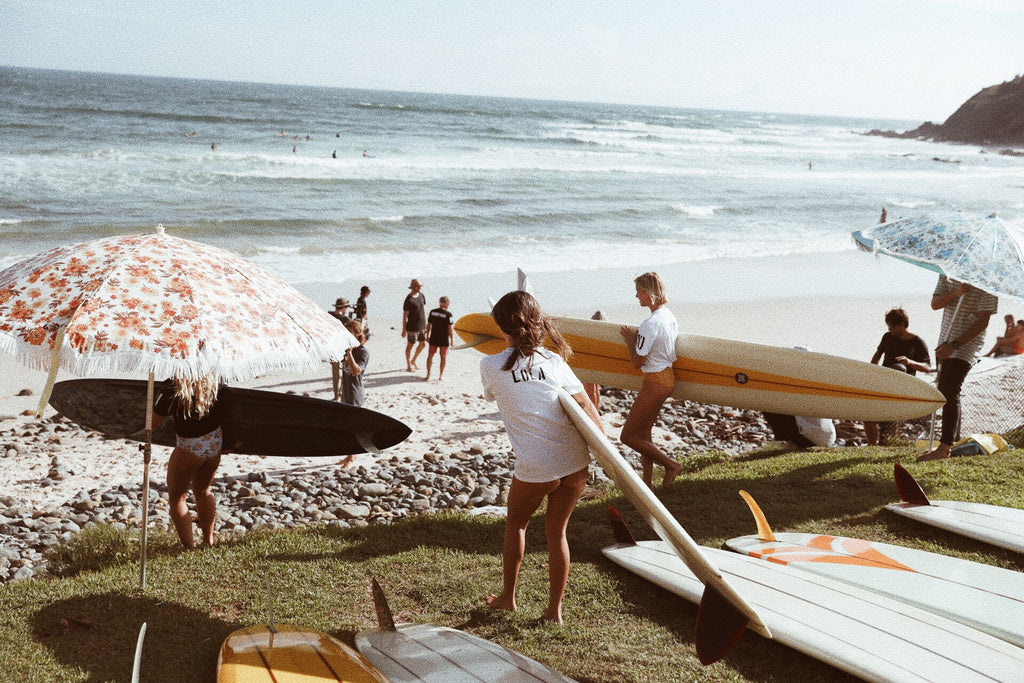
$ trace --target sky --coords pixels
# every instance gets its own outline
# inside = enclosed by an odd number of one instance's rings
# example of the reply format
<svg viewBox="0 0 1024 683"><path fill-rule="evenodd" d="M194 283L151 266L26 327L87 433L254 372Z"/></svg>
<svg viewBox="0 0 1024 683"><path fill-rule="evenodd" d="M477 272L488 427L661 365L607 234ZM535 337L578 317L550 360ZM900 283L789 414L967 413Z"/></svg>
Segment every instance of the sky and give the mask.
<svg viewBox="0 0 1024 683"><path fill-rule="evenodd" d="M1024 0L507 0L173 0L0 0L0 65L223 80L669 106L942 122L975 92L1024 73Z"/></svg>

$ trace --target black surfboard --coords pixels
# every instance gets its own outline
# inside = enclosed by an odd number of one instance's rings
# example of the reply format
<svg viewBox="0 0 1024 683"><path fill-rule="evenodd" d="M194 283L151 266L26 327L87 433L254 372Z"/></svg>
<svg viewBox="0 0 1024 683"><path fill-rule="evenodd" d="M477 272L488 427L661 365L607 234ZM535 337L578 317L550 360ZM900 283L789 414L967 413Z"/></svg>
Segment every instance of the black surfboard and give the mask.
<svg viewBox="0 0 1024 683"><path fill-rule="evenodd" d="M219 393L223 414L224 450L231 453L270 456L320 457L379 451L402 442L411 434L411 429L402 422L384 414L363 408L321 399L261 390L225 387ZM147 392L147 381L141 380L87 378L55 383L48 403L60 413L75 423L111 437L144 442ZM170 418L153 431L152 443L173 447L176 441Z"/></svg>

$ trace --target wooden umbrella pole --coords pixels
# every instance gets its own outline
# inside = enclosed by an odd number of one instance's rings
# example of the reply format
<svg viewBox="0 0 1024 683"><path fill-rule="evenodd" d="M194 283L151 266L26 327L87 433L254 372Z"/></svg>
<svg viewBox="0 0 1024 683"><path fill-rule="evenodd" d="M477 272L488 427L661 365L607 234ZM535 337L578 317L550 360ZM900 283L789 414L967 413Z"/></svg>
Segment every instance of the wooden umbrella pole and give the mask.
<svg viewBox="0 0 1024 683"><path fill-rule="evenodd" d="M146 563L147 547L148 513L149 468L151 457L153 414L154 378L152 370L148 376L145 433L146 440L143 447L144 459L143 487L142 496L142 523L140 549L140 588L144 590L146 585Z"/></svg>

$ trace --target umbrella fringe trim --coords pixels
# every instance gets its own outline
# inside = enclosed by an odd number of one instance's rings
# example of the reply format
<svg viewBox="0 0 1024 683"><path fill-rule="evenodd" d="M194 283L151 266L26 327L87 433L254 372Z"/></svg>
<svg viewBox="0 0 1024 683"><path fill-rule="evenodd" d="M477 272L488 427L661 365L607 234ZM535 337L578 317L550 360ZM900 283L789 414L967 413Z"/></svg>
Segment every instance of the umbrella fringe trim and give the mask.
<svg viewBox="0 0 1024 683"><path fill-rule="evenodd" d="M189 379L211 375L225 382L238 382L277 372L313 373L322 368L323 363L341 361L344 357L344 350L352 345L345 335L338 335L330 344L312 350L317 358L298 359L284 352L271 351L236 362L222 363L204 356L189 360L157 355L145 352L79 353L65 345L60 349L58 366L74 375L81 376L94 376L106 374L147 373L151 371L158 378L177 376ZM8 334L0 334L0 350L13 356L20 363L30 369L45 372L50 370L54 351L46 347L30 345Z"/></svg>

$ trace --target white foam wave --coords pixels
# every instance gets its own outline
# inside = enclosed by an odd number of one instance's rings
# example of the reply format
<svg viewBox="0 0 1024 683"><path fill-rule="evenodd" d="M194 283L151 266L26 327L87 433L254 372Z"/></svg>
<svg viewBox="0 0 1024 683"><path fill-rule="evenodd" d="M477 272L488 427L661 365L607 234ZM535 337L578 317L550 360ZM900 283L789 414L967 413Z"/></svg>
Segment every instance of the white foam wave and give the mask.
<svg viewBox="0 0 1024 683"><path fill-rule="evenodd" d="M716 210L723 208L720 206L714 206L676 205L676 210L688 216L703 218L712 217Z"/></svg>

